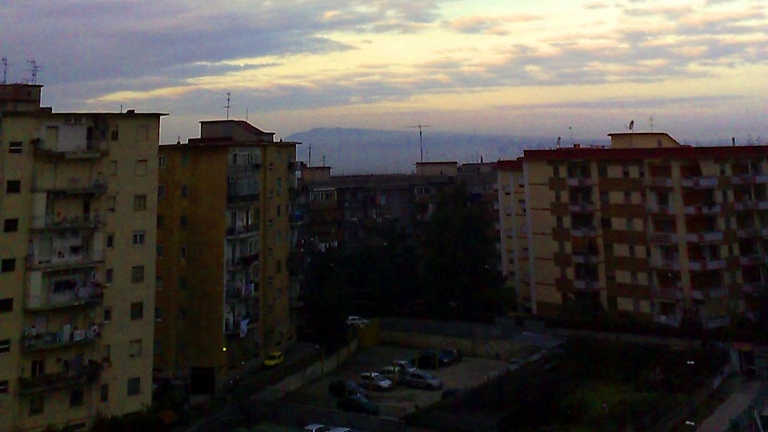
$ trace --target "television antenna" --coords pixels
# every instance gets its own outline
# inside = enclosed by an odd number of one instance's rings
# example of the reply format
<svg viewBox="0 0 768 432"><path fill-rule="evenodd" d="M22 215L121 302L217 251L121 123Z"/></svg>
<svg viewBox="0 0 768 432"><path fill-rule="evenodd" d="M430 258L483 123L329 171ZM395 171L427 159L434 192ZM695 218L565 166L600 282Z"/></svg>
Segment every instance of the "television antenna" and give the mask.
<svg viewBox="0 0 768 432"><path fill-rule="evenodd" d="M9 66L7 57L3 57L2 59L3 71L3 84L7 84L7 78L8 64Z"/></svg>
<svg viewBox="0 0 768 432"><path fill-rule="evenodd" d="M230 92L227 92L227 96L226 101L227 102L225 107L226 111L226 119L229 120L230 116L230 110L231 106L230 104L231 100L230 96Z"/></svg>
<svg viewBox="0 0 768 432"><path fill-rule="evenodd" d="M31 77L30 84L31 84L35 85L37 82L37 78L38 72L42 70L42 67L38 65L36 61L34 59L30 60L27 61L30 65L30 69Z"/></svg>
<svg viewBox="0 0 768 432"><path fill-rule="evenodd" d="M418 128L419 130L419 134L420 154L420 162L424 162L423 151L423 133L422 129L432 127L429 125L424 125L418 124L420 125L408 126L408 128Z"/></svg>
<svg viewBox="0 0 768 432"><path fill-rule="evenodd" d="M649 118L650 130L652 133L653 131L653 122L654 118L652 114Z"/></svg>

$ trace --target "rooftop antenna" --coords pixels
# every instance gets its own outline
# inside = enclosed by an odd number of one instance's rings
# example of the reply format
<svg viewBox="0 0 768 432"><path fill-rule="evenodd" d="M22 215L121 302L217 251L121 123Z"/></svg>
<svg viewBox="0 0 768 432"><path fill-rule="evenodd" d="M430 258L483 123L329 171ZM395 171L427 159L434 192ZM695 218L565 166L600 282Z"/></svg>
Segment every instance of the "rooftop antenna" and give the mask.
<svg viewBox="0 0 768 432"><path fill-rule="evenodd" d="M654 119L652 114L649 118L650 130L652 133L653 131L653 121Z"/></svg>
<svg viewBox="0 0 768 432"><path fill-rule="evenodd" d="M560 148L561 146L561 138L559 135L557 138L557 148Z"/></svg>
<svg viewBox="0 0 768 432"><path fill-rule="evenodd" d="M36 84L37 80L37 76L38 72L42 70L42 67L38 65L34 59L28 61L29 65L30 63L30 67L31 79L30 84Z"/></svg>
<svg viewBox="0 0 768 432"><path fill-rule="evenodd" d="M633 132L634 126L634 120L631 120L628 125L627 128L630 132Z"/></svg>
<svg viewBox="0 0 768 432"><path fill-rule="evenodd" d="M311 167L312 161L312 147L311 143L309 143L308 150L308 166Z"/></svg>
<svg viewBox="0 0 768 432"><path fill-rule="evenodd" d="M2 59L3 71L3 84L7 84L7 77L8 65L8 61L7 57L3 57Z"/></svg>
<svg viewBox="0 0 768 432"><path fill-rule="evenodd" d="M570 140L572 146L574 144L573 135L573 127L571 126L568 127L570 135Z"/></svg>
<svg viewBox="0 0 768 432"><path fill-rule="evenodd" d="M230 107L231 109L230 100L231 102L230 96L230 92L227 92L227 100L226 98L227 103L225 107L226 109L226 119L229 120L230 116Z"/></svg>
<svg viewBox="0 0 768 432"><path fill-rule="evenodd" d="M419 125L410 126L407 128L417 128L419 129L419 133L420 155L420 162L424 162L423 143L423 133L422 129L425 128L432 127L429 125L423 125L419 124Z"/></svg>

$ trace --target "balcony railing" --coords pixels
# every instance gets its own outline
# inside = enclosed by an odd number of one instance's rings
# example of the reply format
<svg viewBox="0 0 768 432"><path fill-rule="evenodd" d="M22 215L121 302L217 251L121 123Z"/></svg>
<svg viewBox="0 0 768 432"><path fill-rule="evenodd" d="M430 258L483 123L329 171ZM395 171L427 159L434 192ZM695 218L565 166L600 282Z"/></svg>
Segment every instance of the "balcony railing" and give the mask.
<svg viewBox="0 0 768 432"><path fill-rule="evenodd" d="M698 205L685 206L683 210L685 215L718 215L721 210L721 206L717 204L702 204Z"/></svg>
<svg viewBox="0 0 768 432"><path fill-rule="evenodd" d="M104 261L103 251L97 253L93 251L86 251L80 253L61 256L55 256L52 252L51 257L44 258L30 253L27 258L27 266L29 270L47 270L86 267L90 267Z"/></svg>
<svg viewBox="0 0 768 432"><path fill-rule="evenodd" d="M247 318L243 317L241 318L225 319L224 326L224 331L226 335L238 335L245 336L247 332L257 327L258 325L258 315L251 315Z"/></svg>
<svg viewBox="0 0 768 432"><path fill-rule="evenodd" d="M761 281L754 282L744 282L742 288L743 292L754 295L758 295L764 293L766 289L766 283Z"/></svg>
<svg viewBox="0 0 768 432"><path fill-rule="evenodd" d="M690 258L689 261L689 267L691 271L698 271L719 270L725 268L725 260L717 258Z"/></svg>
<svg viewBox="0 0 768 432"><path fill-rule="evenodd" d="M101 286L91 284L79 289L69 290L63 293L48 292L47 298L33 297L28 297L24 308L31 311L39 311L80 306L95 306L102 303L103 293Z"/></svg>
<svg viewBox="0 0 768 432"><path fill-rule="evenodd" d="M700 321L702 325L705 329L710 329L724 327L730 324L730 316L722 316L720 317L702 318Z"/></svg>
<svg viewBox="0 0 768 432"><path fill-rule="evenodd" d="M600 285L598 280L592 279L575 279L573 285L576 289L588 291L600 290Z"/></svg>
<svg viewBox="0 0 768 432"><path fill-rule="evenodd" d="M226 237L244 237L256 233L258 233L259 229L259 224L252 224L247 226L229 227L226 230Z"/></svg>
<svg viewBox="0 0 768 432"><path fill-rule="evenodd" d="M33 229L83 229L94 228L105 224L106 220L105 216L101 214L74 214L76 215L59 216L51 215L36 217L31 219Z"/></svg>
<svg viewBox="0 0 768 432"><path fill-rule="evenodd" d="M676 327L679 327L681 323L681 319L675 316L669 315L654 315L654 322L660 324Z"/></svg>
<svg viewBox="0 0 768 432"><path fill-rule="evenodd" d="M748 255L739 257L740 264L744 266L753 265L757 265L766 262L766 256L758 253Z"/></svg>
<svg viewBox="0 0 768 432"><path fill-rule="evenodd" d="M68 371L59 373L45 374L32 377L19 377L20 393L25 394L30 394L65 388L76 387L92 384L98 380L102 370L102 364L93 360L89 360L86 364L78 367L73 367Z"/></svg>
<svg viewBox="0 0 768 432"><path fill-rule="evenodd" d="M586 264L597 263L599 260L599 256L595 253L596 254L588 253L572 253L572 261L575 263Z"/></svg>
<svg viewBox="0 0 768 432"><path fill-rule="evenodd" d="M747 227L741 228L737 230L737 236L740 238L753 238L757 237L762 234L762 230L758 229L757 227L751 226L752 227Z"/></svg>
<svg viewBox="0 0 768 432"><path fill-rule="evenodd" d="M648 203L646 206L646 210L651 213L669 215L674 213L674 208L672 205L668 204Z"/></svg>
<svg viewBox="0 0 768 432"><path fill-rule="evenodd" d="M237 286L227 286L225 290L225 295L227 300L234 300L249 299L258 296L257 285L254 283Z"/></svg>
<svg viewBox="0 0 768 432"><path fill-rule="evenodd" d="M655 297L664 299L673 300L680 300L683 296L683 291L679 288L656 288L652 290Z"/></svg>
<svg viewBox="0 0 768 432"><path fill-rule="evenodd" d="M677 243L678 239L677 234L673 232L654 232L649 235L649 240L651 243L655 243L668 244Z"/></svg>
<svg viewBox="0 0 768 432"><path fill-rule="evenodd" d="M768 209L768 200L761 198L756 198L758 199L737 200L734 206L737 211L764 210Z"/></svg>
<svg viewBox="0 0 768 432"><path fill-rule="evenodd" d="M596 211L596 207L594 203L586 201L583 202L569 203L569 208L570 212L575 213L590 213Z"/></svg>
<svg viewBox="0 0 768 432"><path fill-rule="evenodd" d="M671 178L661 177L646 177L645 180L645 185L653 187L664 187L669 188L673 187L673 183Z"/></svg>
<svg viewBox="0 0 768 432"><path fill-rule="evenodd" d="M590 237L597 236L598 232L594 227L577 227L571 229L571 235L574 237Z"/></svg>
<svg viewBox="0 0 768 432"><path fill-rule="evenodd" d="M100 335L100 328L94 325L94 328L86 330L72 330L67 338L63 331L36 333L32 330L27 329L22 337L23 349L27 352L52 350L79 345L86 345L94 342Z"/></svg>
<svg viewBox="0 0 768 432"><path fill-rule="evenodd" d="M251 194L227 194L227 204L235 204L251 202L257 202L260 198L259 193L255 193Z"/></svg>
<svg viewBox="0 0 768 432"><path fill-rule="evenodd" d="M566 179L566 183L568 186L581 187L591 186L596 184L596 181L590 177L571 177Z"/></svg>
<svg viewBox="0 0 768 432"><path fill-rule="evenodd" d="M701 243L718 242L723 240L723 233L719 231L712 231L708 232L690 233L686 234L686 241L689 242Z"/></svg>
<svg viewBox="0 0 768 432"><path fill-rule="evenodd" d="M680 271L680 262L676 259L671 259L658 258L650 260L650 264L652 268L668 270Z"/></svg>
<svg viewBox="0 0 768 432"><path fill-rule="evenodd" d="M680 182L683 187L692 188L700 188L698 189L707 188L714 188L718 186L718 177L690 177L688 178L683 178Z"/></svg>
<svg viewBox="0 0 768 432"><path fill-rule="evenodd" d="M66 196L73 195L85 195L89 194L94 195L100 195L106 193L108 187L108 183L102 180L90 181L83 180L79 178L74 177L67 180L66 184L52 185L40 185L37 181L33 183L33 190L36 192L45 192L57 196L62 195Z"/></svg>
<svg viewBox="0 0 768 432"><path fill-rule="evenodd" d="M225 261L228 268L240 268L249 266L259 261L259 254L246 255L242 256L233 258L229 258Z"/></svg>
<svg viewBox="0 0 768 432"><path fill-rule="evenodd" d="M727 297L729 293L729 288L721 287L719 288L691 289L691 298L698 300L703 300L715 298Z"/></svg>
<svg viewBox="0 0 768 432"><path fill-rule="evenodd" d="M732 183L736 185L740 185L759 184L768 183L768 175L762 174L741 174L732 176Z"/></svg>
<svg viewBox="0 0 768 432"><path fill-rule="evenodd" d="M34 139L30 142L33 144L35 155L44 156L50 156L63 157L67 159L84 159L99 158L108 154L109 145L107 141L91 140L83 140L80 142L69 144L68 148L64 145L60 144L58 149L46 148L44 139Z"/></svg>

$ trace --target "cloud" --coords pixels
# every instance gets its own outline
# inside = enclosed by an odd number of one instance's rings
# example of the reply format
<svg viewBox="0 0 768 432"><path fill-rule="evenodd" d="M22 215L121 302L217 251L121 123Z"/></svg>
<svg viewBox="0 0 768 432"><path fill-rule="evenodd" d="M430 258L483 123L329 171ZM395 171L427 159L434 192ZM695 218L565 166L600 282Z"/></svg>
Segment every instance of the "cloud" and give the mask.
<svg viewBox="0 0 768 432"><path fill-rule="evenodd" d="M475 34L500 35L508 35L511 31L511 25L518 23L535 21L541 19L540 16L529 14L522 14L518 15L498 16L483 16L477 15L458 18L446 23L447 27L460 33Z"/></svg>

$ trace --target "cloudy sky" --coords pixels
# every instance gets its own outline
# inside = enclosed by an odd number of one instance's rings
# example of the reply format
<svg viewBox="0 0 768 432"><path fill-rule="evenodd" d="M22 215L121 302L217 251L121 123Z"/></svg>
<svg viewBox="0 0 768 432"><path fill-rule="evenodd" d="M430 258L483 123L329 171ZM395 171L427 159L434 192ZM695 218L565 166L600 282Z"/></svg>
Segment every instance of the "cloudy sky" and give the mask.
<svg viewBox="0 0 768 432"><path fill-rule="evenodd" d="M2 0L0 11L0 55L8 59L7 82L30 80L30 58L39 64L38 83L45 85L43 102L58 111L135 109L170 113L162 122L162 142L198 136L198 120L226 118L227 93L231 94L230 118L245 119L279 137L316 127L350 127L401 130L413 125L426 124L439 131L593 138L621 130L634 118L636 130L663 130L682 140L729 138L768 142L768 1L760 0L229 0Z"/></svg>

